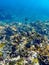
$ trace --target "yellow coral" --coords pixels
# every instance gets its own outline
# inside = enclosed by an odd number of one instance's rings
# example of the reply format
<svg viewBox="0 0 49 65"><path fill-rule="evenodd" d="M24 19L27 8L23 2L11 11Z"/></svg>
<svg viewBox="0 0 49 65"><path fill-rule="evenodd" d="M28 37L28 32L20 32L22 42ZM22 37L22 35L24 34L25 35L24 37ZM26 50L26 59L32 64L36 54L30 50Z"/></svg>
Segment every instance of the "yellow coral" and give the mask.
<svg viewBox="0 0 49 65"><path fill-rule="evenodd" d="M1 53L0 51L0 58L3 54L2 51Z"/></svg>
<svg viewBox="0 0 49 65"><path fill-rule="evenodd" d="M3 43L2 43L0 44L0 48L2 48L6 45Z"/></svg>

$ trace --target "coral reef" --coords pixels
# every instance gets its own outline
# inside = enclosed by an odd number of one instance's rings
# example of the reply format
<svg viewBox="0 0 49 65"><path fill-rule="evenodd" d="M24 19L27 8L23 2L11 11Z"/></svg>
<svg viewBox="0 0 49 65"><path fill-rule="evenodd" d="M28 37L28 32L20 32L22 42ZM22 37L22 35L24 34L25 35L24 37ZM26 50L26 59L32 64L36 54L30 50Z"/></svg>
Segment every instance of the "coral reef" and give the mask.
<svg viewBox="0 0 49 65"><path fill-rule="evenodd" d="M49 22L42 22L38 21L36 22L24 23L20 22L16 22L11 24L7 24L5 23L6 24L0 23L0 64L3 65L49 65Z"/></svg>

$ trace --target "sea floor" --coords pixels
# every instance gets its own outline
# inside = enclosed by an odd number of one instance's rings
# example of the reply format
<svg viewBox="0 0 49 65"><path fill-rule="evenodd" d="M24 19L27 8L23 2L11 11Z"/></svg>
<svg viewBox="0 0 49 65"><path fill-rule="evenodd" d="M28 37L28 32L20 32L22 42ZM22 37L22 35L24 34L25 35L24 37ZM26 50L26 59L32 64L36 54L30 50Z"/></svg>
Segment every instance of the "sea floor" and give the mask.
<svg viewBox="0 0 49 65"><path fill-rule="evenodd" d="M49 65L49 22L48 21L44 22L39 21L35 22L30 22L26 23L18 22L13 23L15 22L8 24L6 23L2 24L4 23L0 23L0 65Z"/></svg>

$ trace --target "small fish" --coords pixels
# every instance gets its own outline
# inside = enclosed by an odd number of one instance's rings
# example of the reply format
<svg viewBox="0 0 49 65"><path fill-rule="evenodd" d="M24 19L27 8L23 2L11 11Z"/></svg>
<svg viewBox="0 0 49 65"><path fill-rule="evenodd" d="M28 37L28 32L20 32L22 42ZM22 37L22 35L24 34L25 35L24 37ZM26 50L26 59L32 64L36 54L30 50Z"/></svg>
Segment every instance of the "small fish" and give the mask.
<svg viewBox="0 0 49 65"><path fill-rule="evenodd" d="M25 17L25 21L28 21L28 19L29 18Z"/></svg>

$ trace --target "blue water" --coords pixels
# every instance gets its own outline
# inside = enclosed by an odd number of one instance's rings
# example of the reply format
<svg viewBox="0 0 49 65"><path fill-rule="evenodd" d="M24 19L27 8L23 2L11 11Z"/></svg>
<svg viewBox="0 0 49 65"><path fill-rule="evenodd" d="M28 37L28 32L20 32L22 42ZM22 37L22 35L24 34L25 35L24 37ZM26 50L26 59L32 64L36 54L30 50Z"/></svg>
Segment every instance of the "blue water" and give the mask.
<svg viewBox="0 0 49 65"><path fill-rule="evenodd" d="M0 21L7 22L18 21L22 22L25 21L23 22L27 21L24 19L27 18L28 23L30 21L31 22L35 20L43 20L41 21L45 20L49 20L49 0L0 0Z"/></svg>

